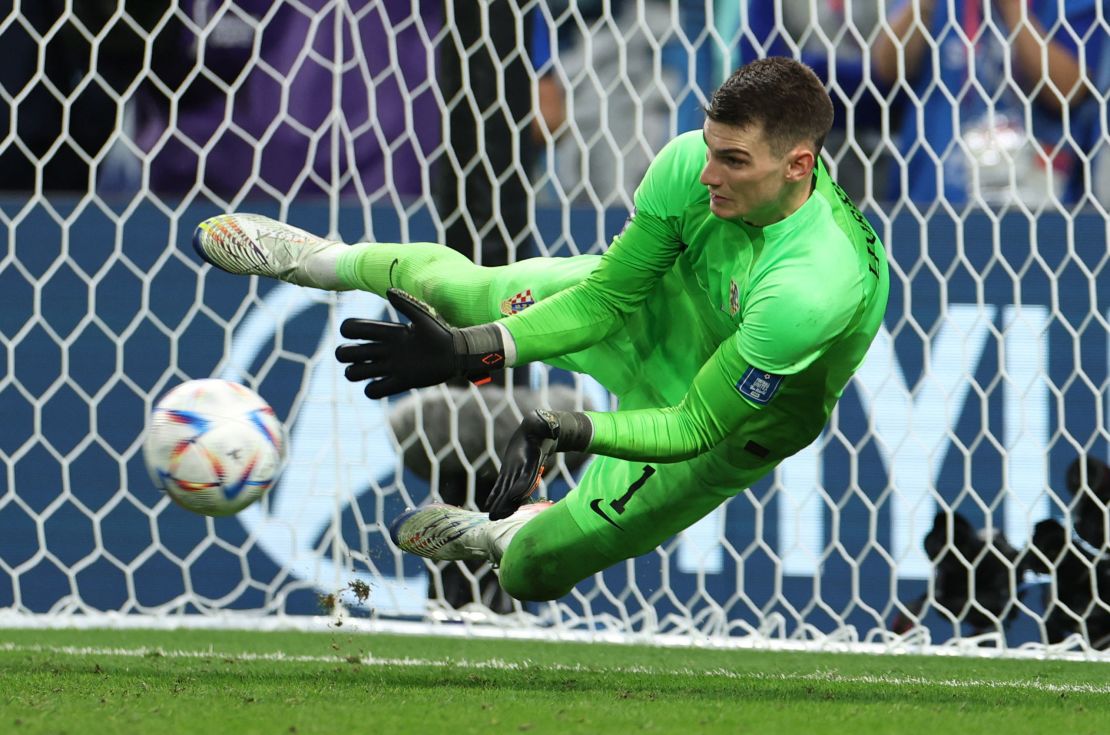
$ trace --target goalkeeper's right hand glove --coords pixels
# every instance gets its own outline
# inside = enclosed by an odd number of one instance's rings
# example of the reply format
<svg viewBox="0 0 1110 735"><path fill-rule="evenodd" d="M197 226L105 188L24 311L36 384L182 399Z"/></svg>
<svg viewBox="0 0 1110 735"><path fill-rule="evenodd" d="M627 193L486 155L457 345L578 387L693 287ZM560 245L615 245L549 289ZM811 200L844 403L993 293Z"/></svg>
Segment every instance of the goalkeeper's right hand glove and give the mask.
<svg viewBox="0 0 1110 735"><path fill-rule="evenodd" d="M392 288L386 293L390 304L412 322L407 325L391 322L361 319L346 319L341 325L341 336L362 341L340 345L336 350L336 360L348 364L344 374L350 382L370 381L363 390L369 398L375 399L417 388L438 384L456 377L464 377L476 382L488 381L491 371L505 368L504 335L495 324L487 324L462 329L451 327L434 315L428 306L405 292Z"/></svg>
<svg viewBox="0 0 1110 735"><path fill-rule="evenodd" d="M593 429L591 421L584 412L555 412L544 409L537 409L526 414L507 446L503 456L501 470L487 499L485 507L491 520L497 520L511 516L539 485L546 465L552 454L562 451L586 451L592 439Z"/></svg>

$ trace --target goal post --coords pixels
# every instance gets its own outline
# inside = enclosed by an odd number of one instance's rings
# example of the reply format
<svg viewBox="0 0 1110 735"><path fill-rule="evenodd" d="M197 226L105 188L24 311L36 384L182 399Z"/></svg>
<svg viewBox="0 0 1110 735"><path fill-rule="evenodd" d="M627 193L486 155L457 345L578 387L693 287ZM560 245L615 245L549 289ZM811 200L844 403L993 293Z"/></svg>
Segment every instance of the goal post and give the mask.
<svg viewBox="0 0 1110 735"><path fill-rule="evenodd" d="M1044 23L1034 2L1016 29L990 11L975 24L918 17L924 60L940 71L953 55L1011 41L1077 49L1081 94L1061 113L1051 143L1039 138L1043 83L1030 85L1017 59L998 59L1001 77L933 80L875 72L881 38L905 70L912 41L897 36L898 12L881 2L787 3L344 0L104 0L92 3L9 3L0 34L14 61L1 78L0 229L8 245L0 259L0 625L323 625L340 615L349 626L548 638L667 639L745 645L901 651L944 645L978 651L1092 652L1110 646L1110 482L1106 392L1110 374L1106 91L1110 86L1110 25L1101 12ZM406 507L439 497L472 505L496 474L498 450L528 406L612 409L615 400L590 378L532 365L487 388L438 387L375 403L344 381L332 357L342 318L396 318L383 299L364 293L334 294L232 276L202 266L189 245L194 225L219 211L256 211L344 241L446 241L484 263L601 251L627 217L637 179L670 136L701 124L700 105L736 63L779 52L804 59L826 80L840 118L823 152L827 164L872 221L891 255L892 292L884 327L819 439L768 477L653 552L596 575L553 603L521 604L501 594L489 565L435 564L401 554L388 540L388 522ZM183 380L206 377L244 381L271 403L290 431L290 459L270 497L230 519L187 514L152 487L142 463L142 431L156 399ZM941 144L906 118L934 119L941 99L958 115L975 100L993 102ZM564 457L544 489L555 500L573 488L586 457ZM995 82L1018 100L1018 117L992 92ZM919 178L937 184L923 199Z"/></svg>

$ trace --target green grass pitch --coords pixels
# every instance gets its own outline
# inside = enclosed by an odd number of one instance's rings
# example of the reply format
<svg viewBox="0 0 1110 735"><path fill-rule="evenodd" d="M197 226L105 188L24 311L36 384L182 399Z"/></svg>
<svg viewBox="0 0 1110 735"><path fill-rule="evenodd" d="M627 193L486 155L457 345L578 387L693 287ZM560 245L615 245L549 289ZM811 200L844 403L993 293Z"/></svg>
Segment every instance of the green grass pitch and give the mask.
<svg viewBox="0 0 1110 735"><path fill-rule="evenodd" d="M467 733L812 733L1035 734L1102 735L1110 731L1110 663L911 656L878 656L392 636L337 629L321 633L214 631L0 630L0 733L328 733L463 735Z"/></svg>

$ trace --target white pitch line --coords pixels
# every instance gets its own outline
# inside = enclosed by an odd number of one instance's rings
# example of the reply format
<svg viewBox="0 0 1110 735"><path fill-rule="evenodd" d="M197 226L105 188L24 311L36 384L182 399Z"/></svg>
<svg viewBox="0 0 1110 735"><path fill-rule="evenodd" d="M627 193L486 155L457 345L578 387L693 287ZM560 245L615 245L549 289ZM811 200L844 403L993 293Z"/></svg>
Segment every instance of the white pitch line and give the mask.
<svg viewBox="0 0 1110 735"><path fill-rule="evenodd" d="M936 679L908 676L843 675L832 672L800 674L773 674L758 672L742 672L719 668L702 670L684 668L671 670L647 667L595 667L554 663L544 664L526 660L517 662L494 658L482 660L452 659L391 658L370 655L354 657L338 654L330 656L240 652L235 653L211 649L202 651L168 650L157 648L110 648L31 645L0 643L0 652L56 654L76 656L108 656L136 658L198 659L229 659L246 662L344 663L383 667L425 667L507 671L552 671L574 673L608 673L691 676L747 681L817 682L901 686L937 686L954 689L1034 690L1047 693L1110 694L1110 685L1076 684L1058 684L1026 679L995 681L968 679Z"/></svg>

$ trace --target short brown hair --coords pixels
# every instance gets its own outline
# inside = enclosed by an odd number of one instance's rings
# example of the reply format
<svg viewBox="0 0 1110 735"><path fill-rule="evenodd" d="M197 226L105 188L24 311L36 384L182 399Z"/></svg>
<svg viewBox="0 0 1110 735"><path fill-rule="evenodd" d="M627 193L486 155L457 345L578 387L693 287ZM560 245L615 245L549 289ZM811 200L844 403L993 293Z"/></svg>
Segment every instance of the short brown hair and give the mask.
<svg viewBox="0 0 1110 735"><path fill-rule="evenodd" d="M791 58L783 57L771 57L750 62L738 69L715 91L705 113L714 122L745 128L755 124L760 124L774 154L781 157L793 146L803 142L813 143L815 154L819 154L833 121L833 108L831 100L822 82L808 66Z"/></svg>

